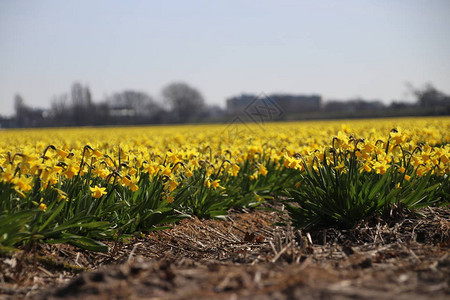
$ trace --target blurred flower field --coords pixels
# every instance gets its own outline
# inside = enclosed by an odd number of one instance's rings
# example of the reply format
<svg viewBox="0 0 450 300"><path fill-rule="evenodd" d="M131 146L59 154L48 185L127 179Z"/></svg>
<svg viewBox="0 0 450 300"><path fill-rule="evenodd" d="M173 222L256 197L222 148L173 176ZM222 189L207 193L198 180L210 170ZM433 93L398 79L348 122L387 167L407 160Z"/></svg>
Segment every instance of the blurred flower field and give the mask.
<svg viewBox="0 0 450 300"><path fill-rule="evenodd" d="M115 239L134 233L167 228L168 224L193 215L204 218L224 218L231 207L255 207L276 197L285 203L294 226L301 228L318 228L326 226L350 227L360 220L375 214L390 216L396 213L407 212L429 205L447 206L450 198L450 118L415 118L301 122L285 123L95 128L38 129L28 130L0 130L0 248L9 249L34 242L67 243L94 251L108 251L102 240Z"/></svg>

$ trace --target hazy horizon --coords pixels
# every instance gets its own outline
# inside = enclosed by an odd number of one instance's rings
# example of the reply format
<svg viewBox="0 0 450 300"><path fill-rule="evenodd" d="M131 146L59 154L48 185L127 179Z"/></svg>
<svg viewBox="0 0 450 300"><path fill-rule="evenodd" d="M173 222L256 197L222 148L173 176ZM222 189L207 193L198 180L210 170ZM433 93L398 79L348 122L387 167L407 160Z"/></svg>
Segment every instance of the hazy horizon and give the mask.
<svg viewBox="0 0 450 300"><path fill-rule="evenodd" d="M225 1L221 2L203 1L42 1L0 1L0 115L12 115L14 94L20 94L29 106L48 108L52 97L69 92L71 85L77 81L90 87L94 101L102 100L105 96L128 89L145 92L159 100L161 88L173 81L182 81L200 90L208 103L224 106L226 98L245 93L264 93L319 94L325 99L346 99L360 97L370 100L375 99L388 103L393 100L409 100L405 83L409 82L419 88L429 82L443 92L450 93L450 1L443 0L425 1L414 0L380 1Z"/></svg>

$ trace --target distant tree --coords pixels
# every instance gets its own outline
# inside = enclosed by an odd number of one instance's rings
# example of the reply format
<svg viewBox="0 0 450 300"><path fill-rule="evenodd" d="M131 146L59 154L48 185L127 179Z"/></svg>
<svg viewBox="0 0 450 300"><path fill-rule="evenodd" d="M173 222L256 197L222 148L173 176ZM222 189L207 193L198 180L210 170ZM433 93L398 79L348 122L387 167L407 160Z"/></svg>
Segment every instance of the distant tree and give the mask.
<svg viewBox="0 0 450 300"><path fill-rule="evenodd" d="M72 125L72 108L68 100L68 94L61 94L63 95L53 97L50 108L49 112L49 116L51 119L53 126L68 126Z"/></svg>
<svg viewBox="0 0 450 300"><path fill-rule="evenodd" d="M128 115L132 116L136 116L146 114L145 110L145 106L148 102L152 102L154 100L151 97L144 93L130 90L127 90L120 93L114 94L109 101L110 108L115 110L122 111Z"/></svg>
<svg viewBox="0 0 450 300"><path fill-rule="evenodd" d="M449 106L450 104L450 96L445 94L442 92L437 90L432 84L428 83L422 90L417 89L413 89L413 92L417 99L418 104L423 107L428 107Z"/></svg>
<svg viewBox="0 0 450 300"><path fill-rule="evenodd" d="M16 94L14 98L14 106L16 114L20 113L22 111L27 108L25 104L25 102L21 95L17 94Z"/></svg>
<svg viewBox="0 0 450 300"><path fill-rule="evenodd" d="M200 116L204 108L205 102L203 97L200 92L196 89L190 86L185 83L171 83L162 90L162 94L164 99L170 107L171 112L173 116L173 121L182 123L194 120Z"/></svg>
<svg viewBox="0 0 450 300"><path fill-rule="evenodd" d="M95 108L92 103L91 94L88 87L84 87L79 83L77 82L72 85L71 91L72 109L72 118L73 124L78 126L81 125L92 125L95 114Z"/></svg>
<svg viewBox="0 0 450 300"><path fill-rule="evenodd" d="M161 104L153 100L153 98L150 98L151 101L146 102L144 111L146 112L146 116L145 117L146 123L150 123L154 124L159 123L164 123L166 120L167 115L167 111L161 106Z"/></svg>
<svg viewBox="0 0 450 300"><path fill-rule="evenodd" d="M26 105L24 100L21 95L17 94L16 94L14 98L15 118L16 118L17 126L20 127L25 127L29 126L29 117L31 109Z"/></svg>
<svg viewBox="0 0 450 300"><path fill-rule="evenodd" d="M109 112L118 123L134 124L159 123L160 116L162 108L152 97L145 93L131 90L127 90L120 93L117 93L105 101L109 108Z"/></svg>
<svg viewBox="0 0 450 300"><path fill-rule="evenodd" d="M25 104L24 100L21 96L17 94L14 98L14 106L16 115L14 119L17 127L41 127L46 125L44 118L45 110L38 108L32 108Z"/></svg>

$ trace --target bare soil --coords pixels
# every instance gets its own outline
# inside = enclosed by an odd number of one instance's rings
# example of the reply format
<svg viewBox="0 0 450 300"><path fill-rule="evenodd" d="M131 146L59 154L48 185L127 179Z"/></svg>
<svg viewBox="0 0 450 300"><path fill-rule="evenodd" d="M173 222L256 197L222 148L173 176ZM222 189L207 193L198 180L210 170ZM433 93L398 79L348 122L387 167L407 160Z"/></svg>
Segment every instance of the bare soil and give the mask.
<svg viewBox="0 0 450 300"><path fill-rule="evenodd" d="M190 219L183 220L168 230L156 231L121 242L109 242L111 249L109 253L97 253L86 251L67 245L40 244L26 252L21 250L12 254L0 256L0 299L224 299L429 299L450 299L450 208L426 208L417 215L399 217L388 222L377 219L362 222L356 228L349 230L329 229L311 232L295 230L288 226L275 226L287 216L283 213L271 210L246 210L232 211L226 221Z"/></svg>

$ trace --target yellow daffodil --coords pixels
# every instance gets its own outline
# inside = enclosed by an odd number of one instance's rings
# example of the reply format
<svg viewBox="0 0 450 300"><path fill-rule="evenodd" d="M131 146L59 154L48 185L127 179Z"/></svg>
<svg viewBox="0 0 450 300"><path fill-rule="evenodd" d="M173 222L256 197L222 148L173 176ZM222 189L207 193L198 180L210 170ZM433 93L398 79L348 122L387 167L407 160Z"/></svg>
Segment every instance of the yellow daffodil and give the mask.
<svg viewBox="0 0 450 300"><path fill-rule="evenodd" d="M107 194L106 189L107 188L96 186L92 187L90 187L90 189L92 193L92 197L97 198L101 198L102 196Z"/></svg>
<svg viewBox="0 0 450 300"><path fill-rule="evenodd" d="M174 180L170 179L166 184L166 186L170 192L171 192L176 189L176 188L178 185L178 183Z"/></svg>
<svg viewBox="0 0 450 300"><path fill-rule="evenodd" d="M70 153L61 149L58 149L56 150L58 155L62 158L64 159L68 157L69 154Z"/></svg>
<svg viewBox="0 0 450 300"><path fill-rule="evenodd" d="M264 176L267 175L268 171L266 167L262 165L260 165L258 169L258 173Z"/></svg>
<svg viewBox="0 0 450 300"><path fill-rule="evenodd" d="M44 212L46 212L47 208L47 205L44 203L40 203L38 207L38 209Z"/></svg>

